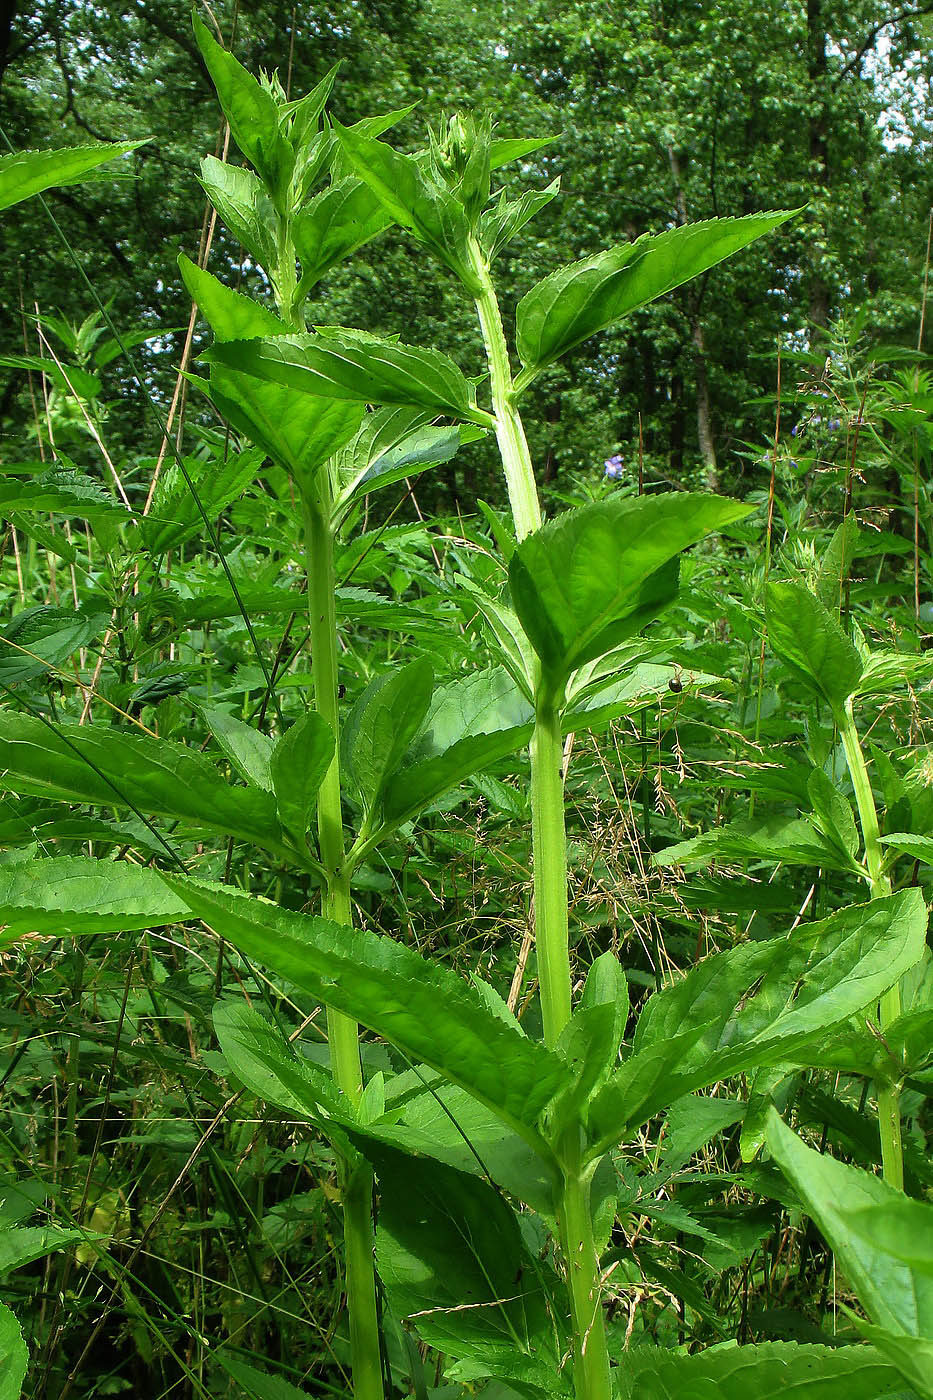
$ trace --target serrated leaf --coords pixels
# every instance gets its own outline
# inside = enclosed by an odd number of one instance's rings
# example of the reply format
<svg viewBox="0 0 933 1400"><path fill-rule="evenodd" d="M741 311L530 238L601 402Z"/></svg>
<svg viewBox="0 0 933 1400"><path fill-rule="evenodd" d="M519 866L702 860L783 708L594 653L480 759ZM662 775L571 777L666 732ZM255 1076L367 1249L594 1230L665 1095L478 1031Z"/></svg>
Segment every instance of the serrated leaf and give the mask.
<svg viewBox="0 0 933 1400"><path fill-rule="evenodd" d="M371 188L359 179L349 178L333 183L302 208L293 223L293 234L296 250L301 267L300 290L304 295L337 264L377 236L392 224L392 220Z"/></svg>
<svg viewBox="0 0 933 1400"><path fill-rule="evenodd" d="M195 498L195 491L209 519L215 518L234 501L238 500L257 477L262 466L265 453L260 445L238 453L231 453L223 460L204 461L190 456L183 460L194 491L177 464L171 461L161 472L154 493L151 513L140 520L143 544L151 554L163 554L200 535L206 528L203 516Z"/></svg>
<svg viewBox="0 0 933 1400"><path fill-rule="evenodd" d="M520 300L516 315L518 353L524 366L536 371L597 332L617 322L632 311L690 280L792 217L792 210L728 219L714 220L677 227L655 236L645 234L633 243L621 244L559 270L543 280Z"/></svg>
<svg viewBox="0 0 933 1400"><path fill-rule="evenodd" d="M918 890L904 890L893 896L838 910L825 920L795 928L787 937L737 947L703 961L676 984L649 998L637 1025L632 1054L590 1104L590 1126L595 1149L609 1144L684 1094L740 1072L768 1065L820 1066L821 1045L829 1030L870 1006L921 958L925 940L926 910Z"/></svg>
<svg viewBox="0 0 933 1400"><path fill-rule="evenodd" d="M243 167L229 165L209 155L202 160L200 183L225 224L259 265L270 272L276 267L277 251L275 241L276 216L273 205L260 178L253 172Z"/></svg>
<svg viewBox="0 0 933 1400"><path fill-rule="evenodd" d="M541 1111L561 1085L565 1073L559 1060L491 1015L476 992L449 971L385 937L291 912L224 888L166 875L170 887L188 902L193 912L236 946L306 992L352 1017L369 1029L386 1037L413 1059L424 1061L476 1096L528 1137Z"/></svg>
<svg viewBox="0 0 933 1400"><path fill-rule="evenodd" d="M81 647L88 645L104 628L108 620L105 615L92 615L52 606L40 606L17 613L0 633L0 683L8 686L43 675L50 669L56 669Z"/></svg>
<svg viewBox="0 0 933 1400"><path fill-rule="evenodd" d="M671 601L676 592L676 557L688 546L749 513L749 508L737 502L693 493L671 493L664 496L610 499L567 511L518 543L508 568L513 605L546 671L561 681L586 662L605 653L635 631Z"/></svg>
<svg viewBox="0 0 933 1400"><path fill-rule="evenodd" d="M695 868L709 864L713 860L758 860L768 863L815 865L846 869L851 867L821 836L814 826L805 819L786 819L780 816L770 816L763 819L740 819L654 853L651 861L658 866L682 865L686 868Z"/></svg>
<svg viewBox="0 0 933 1400"><path fill-rule="evenodd" d="M419 659L377 677L366 688L350 712L343 727L341 739L344 771L368 818L380 803L385 790L424 719L430 705L433 688L433 671L426 659Z"/></svg>
<svg viewBox="0 0 933 1400"><path fill-rule="evenodd" d="M226 286L183 254L178 255L178 264L186 288L210 326L217 341L221 343L233 340L273 337L287 333L288 328L272 311L255 300Z"/></svg>
<svg viewBox="0 0 933 1400"><path fill-rule="evenodd" d="M859 847L859 835L851 805L823 770L815 767L808 780L808 793L812 803L817 826L824 838L836 847L843 859L849 858L853 866L857 865L854 859Z"/></svg>
<svg viewBox="0 0 933 1400"><path fill-rule="evenodd" d="M64 1229L54 1226L30 1226L15 1228L7 1226L0 1234L0 1274L26 1265L87 1238L86 1232L78 1229Z"/></svg>
<svg viewBox="0 0 933 1400"><path fill-rule="evenodd" d="M145 813L179 818L276 850L281 850L281 835L272 795L256 789L231 786L203 754L171 741L70 723L51 726L32 716L0 711L0 771L7 791L113 808L135 806Z"/></svg>
<svg viewBox="0 0 933 1400"><path fill-rule="evenodd" d="M298 335L218 345L203 356L211 363L323 399L348 400L352 402L409 405L485 425L488 417L476 408L474 391L453 361L439 351L412 347L366 334L320 328L317 335Z"/></svg>
<svg viewBox="0 0 933 1400"><path fill-rule="evenodd" d="M870 1348L854 1346L836 1348L785 1342L768 1342L755 1345L718 1347L685 1356L643 1345L626 1353L619 1371L619 1400L708 1400L772 1400L779 1395L794 1400L876 1400L898 1389L898 1375L893 1366Z"/></svg>
<svg viewBox="0 0 933 1400"><path fill-rule="evenodd" d="M266 735L218 706L212 705L200 705L199 709L211 733L234 768L245 781L268 792L272 792L272 780L270 766L274 742Z"/></svg>
<svg viewBox="0 0 933 1400"><path fill-rule="evenodd" d="M20 1400L23 1385L29 1362L29 1355L20 1325L14 1313L4 1304L0 1303L0 1400Z"/></svg>
<svg viewBox="0 0 933 1400"><path fill-rule="evenodd" d="M314 711L308 711L279 738L271 755L271 777L281 824L301 846L305 842L320 786L332 761L334 753L334 736L326 721Z"/></svg>
<svg viewBox="0 0 933 1400"><path fill-rule="evenodd" d="M482 214L479 223L479 240L490 264L497 255L537 213L542 208L546 206L560 191L560 178L558 177L542 190L526 190L517 199L507 200L503 191L496 206Z"/></svg>
<svg viewBox="0 0 933 1400"><path fill-rule="evenodd" d="M767 586L766 613L769 642L773 650L789 668L796 678L825 699L837 714L858 685L863 669L861 658L837 621L805 586L793 583L772 583Z"/></svg>
<svg viewBox="0 0 933 1400"><path fill-rule="evenodd" d="M135 150L147 142L143 140L129 142L72 147L60 150L16 152L0 157L0 210L5 209L51 187L72 185L81 182L90 172L106 162Z"/></svg>
<svg viewBox="0 0 933 1400"><path fill-rule="evenodd" d="M47 377L63 392L90 400L95 398L100 394L101 388L100 380L93 374L76 366L63 364L52 359L29 355L7 355L0 355L0 366L32 371Z"/></svg>
<svg viewBox="0 0 933 1400"><path fill-rule="evenodd" d="M12 511L18 513L29 511L57 514L91 520L115 515L129 520L129 512L99 483L82 472L70 469L54 468L39 475L29 482L8 479L0 481L0 516Z"/></svg>
<svg viewBox="0 0 933 1400"><path fill-rule="evenodd" d="M170 890L153 870L128 863L73 856L64 856L0 866L0 945L5 946L21 936L34 933L54 937L131 931L179 922L187 916L187 905Z"/></svg>

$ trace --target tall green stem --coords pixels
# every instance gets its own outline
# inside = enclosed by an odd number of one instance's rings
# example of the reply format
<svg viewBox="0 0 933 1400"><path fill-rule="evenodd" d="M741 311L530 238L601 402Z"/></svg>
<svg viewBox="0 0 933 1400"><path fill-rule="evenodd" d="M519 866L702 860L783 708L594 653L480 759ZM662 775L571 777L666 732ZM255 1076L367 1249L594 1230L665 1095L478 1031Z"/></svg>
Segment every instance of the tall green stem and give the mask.
<svg viewBox="0 0 933 1400"><path fill-rule="evenodd" d="M545 1041L553 1049L571 1016L571 985L568 922L568 883L560 697L555 695L538 668L533 678L536 711L535 726L530 748L535 939ZM576 1121L563 1133L559 1148L563 1179L557 1219L565 1262L574 1338L574 1383L577 1400L611 1400L611 1381L600 1285L599 1259L593 1235L590 1195L591 1168L581 1169L581 1127ZM516 534L520 540L541 527L542 517L530 454L520 415L498 303L487 263L477 240L470 238L471 265L479 290L474 299L485 344L498 445L503 465Z"/></svg>
<svg viewBox="0 0 933 1400"><path fill-rule="evenodd" d="M320 860L327 874L324 902L324 915L341 924L350 924L352 915L343 832L339 754L338 673L336 638L334 546L332 519L333 491L328 464L317 473L313 484L302 491L304 514L309 616L315 705L336 736L335 753L318 793L318 831ZM340 1176L343 1199L346 1252L346 1284L350 1334L354 1400L382 1400L383 1392L375 1286L372 1210L372 1170L361 1160L341 1163ZM352 1019L328 1007L328 1029L333 1078L356 1108L363 1088L357 1025Z"/></svg>
<svg viewBox="0 0 933 1400"><path fill-rule="evenodd" d="M838 717L843 745L856 799L864 844L865 863L872 899L891 894L891 883L883 871L882 850L877 812L863 753L855 724L851 700L847 700L842 714ZM885 1181L898 1189L903 1189L903 1156L899 1088L898 1084L878 1082L878 1100L883 1172ZM899 982L883 995L880 1003L881 1031L901 1014L901 996Z"/></svg>

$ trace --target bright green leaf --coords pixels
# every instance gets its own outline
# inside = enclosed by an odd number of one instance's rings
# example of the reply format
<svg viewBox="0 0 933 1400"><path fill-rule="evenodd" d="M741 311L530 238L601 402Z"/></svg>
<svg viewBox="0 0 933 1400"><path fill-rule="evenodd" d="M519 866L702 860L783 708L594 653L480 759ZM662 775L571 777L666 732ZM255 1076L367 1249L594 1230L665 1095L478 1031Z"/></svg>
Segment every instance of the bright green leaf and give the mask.
<svg viewBox="0 0 933 1400"><path fill-rule="evenodd" d="M93 170L104 163L130 152L145 144L145 140L120 143L73 147L61 150L16 152L0 157L0 211L51 187L72 185L80 182Z"/></svg>
<svg viewBox="0 0 933 1400"><path fill-rule="evenodd" d="M766 609L768 634L771 647L797 678L828 701L834 712L838 712L857 686L863 670L863 664L855 648L843 631L839 623L804 585L793 583L773 583L768 585Z"/></svg>
<svg viewBox="0 0 933 1400"><path fill-rule="evenodd" d="M334 754L334 735L324 719L314 711L308 711L279 738L271 755L271 778L275 793L279 817L282 825L302 847L305 841L321 783L326 775Z"/></svg>

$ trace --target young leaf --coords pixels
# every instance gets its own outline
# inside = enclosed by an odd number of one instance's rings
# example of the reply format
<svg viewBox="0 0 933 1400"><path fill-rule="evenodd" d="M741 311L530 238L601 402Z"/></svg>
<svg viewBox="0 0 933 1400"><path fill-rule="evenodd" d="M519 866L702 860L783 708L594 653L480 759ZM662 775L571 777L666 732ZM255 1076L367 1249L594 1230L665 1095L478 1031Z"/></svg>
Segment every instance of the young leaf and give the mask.
<svg viewBox="0 0 933 1400"><path fill-rule="evenodd" d="M855 858L859 845L859 837L854 815L850 803L839 791L823 769L814 768L808 780L808 792L813 806L816 823L823 837L835 847L842 859L848 861L850 869L859 870Z"/></svg>
<svg viewBox="0 0 933 1400"><path fill-rule="evenodd" d="M723 498L690 493L672 493L659 497L613 498L568 511L518 543L509 566L509 579L514 607L546 671L557 680L564 680L572 670L610 650L667 605L676 593L676 557L688 546L749 513L749 507Z"/></svg>
<svg viewBox="0 0 933 1400"><path fill-rule="evenodd" d="M790 218L793 210L711 221L677 227L657 236L644 235L632 243L619 245L554 272L520 300L516 315L518 353L524 366L535 372L592 335L622 319L626 315L707 270Z"/></svg>
<svg viewBox="0 0 933 1400"><path fill-rule="evenodd" d="M479 222L479 240L490 264L497 255L538 211L545 206L560 192L560 180L559 176L541 191L530 190L513 200L507 200L503 190L495 208L482 213Z"/></svg>
<svg viewBox="0 0 933 1400"><path fill-rule="evenodd" d="M594 960L589 969L580 1001L558 1040L557 1050L574 1073L575 1081L571 1089L559 1100L552 1115L551 1130L556 1131L558 1121L565 1122L571 1114L575 1115L605 1081L616 1066L628 1016L629 996L625 975L614 952L606 952Z"/></svg>
<svg viewBox="0 0 933 1400"><path fill-rule="evenodd" d="M280 130L278 110L273 96L233 56L216 41L196 14L192 19L196 39L232 134L239 148L262 177L279 202L283 202L292 173L294 157L290 144Z"/></svg>
<svg viewBox="0 0 933 1400"><path fill-rule="evenodd" d="M871 1349L859 1346L827 1347L786 1342L768 1342L755 1345L718 1347L692 1354L676 1355L656 1347L641 1346L625 1353L619 1372L619 1400L685 1400L689 1397L715 1396L715 1400L772 1400L778 1396L793 1396L795 1400L875 1400L899 1389L896 1369Z"/></svg>
<svg viewBox="0 0 933 1400"><path fill-rule="evenodd" d="M51 187L72 185L80 182L93 170L104 163L130 152L147 143L144 139L130 142L73 147L60 150L15 152L0 157L0 210L6 209Z"/></svg>
<svg viewBox="0 0 933 1400"><path fill-rule="evenodd" d="M414 408L397 407L377 409L366 415L357 435L338 455L337 465L341 483L337 506L338 513L368 493L451 460L462 445L482 437L482 430L471 425L435 426L430 423L427 411Z"/></svg>
<svg viewBox="0 0 933 1400"><path fill-rule="evenodd" d="M390 939L285 910L264 901L200 882L164 875L171 888L189 903L191 910L232 943L304 991L351 1016L367 1028L385 1036L411 1058L424 1061L487 1104L531 1141L537 1118L565 1079L560 1060L493 1017L476 991L449 971Z"/></svg>
<svg viewBox="0 0 933 1400"><path fill-rule="evenodd" d="M334 127L343 152L355 175L372 190L391 219L427 245L470 288L476 280L470 268L468 245L470 230L465 210L454 195L432 180L414 157L400 153L384 143L335 121Z"/></svg>
<svg viewBox="0 0 933 1400"><path fill-rule="evenodd" d="M144 547L153 555L164 554L202 533L205 529L203 517L192 490L177 464L172 461L160 474L154 495L151 513L139 520ZM184 464L208 518L215 517L241 496L258 475L265 455L261 447L254 447L241 452L231 452L225 460L205 462L195 457L185 457Z"/></svg>
<svg viewBox="0 0 933 1400"><path fill-rule="evenodd" d="M789 819L776 815L760 819L740 819L654 853L652 860L656 866L681 865L688 869L698 868L716 860L758 860L767 863L814 865L847 870L852 868L850 858L825 840L811 823L804 819Z"/></svg>
<svg viewBox="0 0 933 1400"><path fill-rule="evenodd" d="M108 807L135 806L145 813L175 817L280 851L282 837L272 795L255 788L229 786L206 756L171 741L69 723L50 726L31 716L8 711L0 713L0 765L8 791Z"/></svg>
<svg viewBox="0 0 933 1400"><path fill-rule="evenodd" d="M223 1000L215 1006L212 1017L214 1028L224 1056L235 1075L255 1096L318 1124L335 1114L338 1124L344 1119L352 1121L355 1116L347 1100L341 1096L331 1075L308 1058L298 1054L281 1033L258 1010L241 1000Z"/></svg>
<svg viewBox="0 0 933 1400"><path fill-rule="evenodd" d="M768 585L766 607L768 637L772 648L795 676L829 703L834 712L838 713L846 700L856 688L863 671L863 664L858 653L836 620L805 586L793 583L773 583Z"/></svg>
<svg viewBox="0 0 933 1400"><path fill-rule="evenodd" d="M444 414L485 425L489 417L476 407L474 391L454 362L440 352L415 348L366 334L321 328L320 334L283 337L218 345L203 356L209 362L324 399L348 400L363 403L399 404L423 407L433 414Z"/></svg>
<svg viewBox="0 0 933 1400"><path fill-rule="evenodd" d="M188 916L187 904L168 889L154 870L124 862L73 856L64 856L0 866L0 945L5 946L23 935L34 934L57 937L139 930L179 922Z"/></svg>
<svg viewBox="0 0 933 1400"><path fill-rule="evenodd" d="M818 1065L827 1031L867 1008L920 959L925 941L926 909L918 890L904 890L893 896L836 911L825 920L796 928L785 938L743 945L705 960L674 985L650 998L637 1024L632 1055L598 1093L590 1107L590 1125L597 1152L684 1094L734 1074L769 1065Z"/></svg>
<svg viewBox="0 0 933 1400"><path fill-rule="evenodd" d="M277 259L275 210L262 182L255 173L243 167L229 165L209 155L202 160L200 184L224 222L245 249L270 276L276 267Z"/></svg>
<svg viewBox="0 0 933 1400"><path fill-rule="evenodd" d="M933 1205L909 1200L878 1177L809 1148L772 1112L768 1122L767 1142L776 1161L795 1188L806 1209L824 1235L875 1327L862 1329L924 1397L933 1396L933 1372L927 1367L933 1353L933 1274L923 1266L929 1262L928 1240L933 1236ZM891 1252L886 1246L887 1235L901 1243L904 1225L916 1241L916 1248ZM881 1238L871 1227L881 1225Z"/></svg>
<svg viewBox="0 0 933 1400"><path fill-rule="evenodd" d="M379 676L366 688L350 712L342 731L343 766L349 782L353 785L367 817L374 811L409 745L421 726L430 705L433 688L433 671L425 659L418 659L405 666Z"/></svg>
<svg viewBox="0 0 933 1400"><path fill-rule="evenodd" d="M339 262L353 253L391 225L392 220L371 188L362 181L351 178L332 184L302 208L292 224L296 251L301 267L300 290L304 295Z"/></svg>
<svg viewBox="0 0 933 1400"><path fill-rule="evenodd" d="M272 780L270 766L274 743L268 736L218 706L203 705L198 707L216 741L232 765L245 781L268 792L272 791Z"/></svg>
<svg viewBox="0 0 933 1400"><path fill-rule="evenodd" d="M281 824L302 847L305 842L318 791L334 755L334 735L319 713L308 711L279 738L271 755L271 777Z"/></svg>

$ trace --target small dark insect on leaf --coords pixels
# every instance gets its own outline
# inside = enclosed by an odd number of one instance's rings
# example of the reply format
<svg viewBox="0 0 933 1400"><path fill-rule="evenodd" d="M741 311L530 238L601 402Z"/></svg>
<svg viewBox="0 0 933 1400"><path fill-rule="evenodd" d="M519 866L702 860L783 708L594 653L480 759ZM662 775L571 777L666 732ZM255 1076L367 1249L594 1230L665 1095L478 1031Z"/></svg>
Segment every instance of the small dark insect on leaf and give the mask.
<svg viewBox="0 0 933 1400"><path fill-rule="evenodd" d="M342 683L338 685L337 694L339 699L343 699L346 694L346 686Z"/></svg>
<svg viewBox="0 0 933 1400"><path fill-rule="evenodd" d="M672 693L678 694L683 691L683 684L680 670L678 667L668 683L669 689Z"/></svg>

